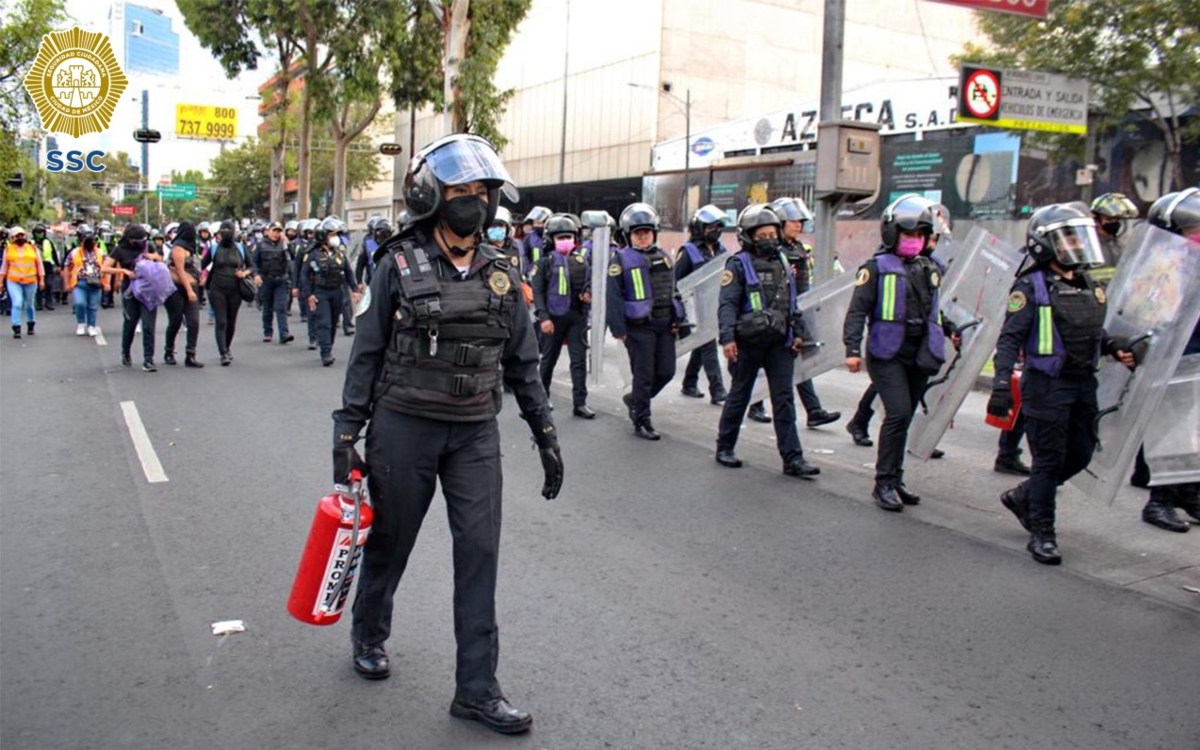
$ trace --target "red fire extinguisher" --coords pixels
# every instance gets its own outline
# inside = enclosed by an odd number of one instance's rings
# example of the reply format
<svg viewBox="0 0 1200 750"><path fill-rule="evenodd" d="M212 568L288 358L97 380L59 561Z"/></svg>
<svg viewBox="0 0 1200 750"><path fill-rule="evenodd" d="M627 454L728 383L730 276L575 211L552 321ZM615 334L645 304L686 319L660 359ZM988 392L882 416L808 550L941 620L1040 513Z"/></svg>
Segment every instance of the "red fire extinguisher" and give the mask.
<svg viewBox="0 0 1200 750"><path fill-rule="evenodd" d="M302 622L315 625L331 625L339 620L348 598L372 522L372 510L365 501L366 488L361 474L356 470L351 475L350 488L339 487L320 499L294 581L287 607L290 614Z"/></svg>

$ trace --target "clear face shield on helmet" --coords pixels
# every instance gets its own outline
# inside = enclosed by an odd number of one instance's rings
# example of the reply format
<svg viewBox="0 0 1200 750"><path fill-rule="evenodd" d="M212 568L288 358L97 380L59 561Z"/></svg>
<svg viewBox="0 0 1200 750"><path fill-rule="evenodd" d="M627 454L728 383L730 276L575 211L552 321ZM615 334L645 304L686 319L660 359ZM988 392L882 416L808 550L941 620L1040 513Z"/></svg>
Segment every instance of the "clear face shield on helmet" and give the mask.
<svg viewBox="0 0 1200 750"><path fill-rule="evenodd" d="M500 190L511 203L519 200L519 194L507 170L491 146L483 138L460 138L444 144L431 144L424 158L426 164L442 184L448 186L465 184L477 181L501 183Z"/></svg>
<svg viewBox="0 0 1200 750"><path fill-rule="evenodd" d="M1057 262L1065 268L1090 267L1103 265L1104 259L1098 235L1093 221L1089 218L1079 218L1046 226L1041 233L1043 237L1054 250Z"/></svg>

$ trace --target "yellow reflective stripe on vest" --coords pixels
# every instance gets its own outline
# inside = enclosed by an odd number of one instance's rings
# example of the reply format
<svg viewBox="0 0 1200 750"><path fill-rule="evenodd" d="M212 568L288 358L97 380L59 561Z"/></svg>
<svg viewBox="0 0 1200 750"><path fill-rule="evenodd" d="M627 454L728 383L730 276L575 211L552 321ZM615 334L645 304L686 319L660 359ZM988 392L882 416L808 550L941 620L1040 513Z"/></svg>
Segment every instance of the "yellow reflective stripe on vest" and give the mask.
<svg viewBox="0 0 1200 750"><path fill-rule="evenodd" d="M634 297L635 301L640 301L646 299L645 286L642 273L644 269L640 268L631 269L631 277L633 281L634 289Z"/></svg>
<svg viewBox="0 0 1200 750"><path fill-rule="evenodd" d="M1038 326L1037 355L1049 356L1054 354L1053 337L1053 330L1052 307L1048 305L1038 307Z"/></svg>
<svg viewBox="0 0 1200 750"><path fill-rule="evenodd" d="M565 268L560 266L558 269L559 273L558 285L559 289L559 296L565 296L569 294L569 287L568 283L567 272Z"/></svg>
<svg viewBox="0 0 1200 750"><path fill-rule="evenodd" d="M761 312L762 308L762 301L760 292L754 291L749 293L749 299L752 311L757 312Z"/></svg>
<svg viewBox="0 0 1200 750"><path fill-rule="evenodd" d="M884 278L883 291L884 296L881 308L882 315L880 320L889 321L893 321L895 317L896 287L896 274L885 274Z"/></svg>

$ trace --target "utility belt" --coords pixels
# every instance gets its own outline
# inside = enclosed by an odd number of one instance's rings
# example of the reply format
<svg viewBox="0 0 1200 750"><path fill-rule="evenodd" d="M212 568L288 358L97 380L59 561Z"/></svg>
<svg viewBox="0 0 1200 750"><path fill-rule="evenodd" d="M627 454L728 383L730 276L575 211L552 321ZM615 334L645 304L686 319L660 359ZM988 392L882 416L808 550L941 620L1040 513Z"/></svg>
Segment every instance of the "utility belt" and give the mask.
<svg viewBox="0 0 1200 750"><path fill-rule="evenodd" d="M741 314L735 325L735 338L739 344L754 346L770 346L784 343L787 339L788 325L787 319L771 309Z"/></svg>
<svg viewBox="0 0 1200 750"><path fill-rule="evenodd" d="M488 365L498 366L502 352L502 346L480 346L462 343L441 344L434 353L430 353L428 344L422 346L421 339L404 335L396 337L395 345L398 353L418 359L429 357L460 367L478 368Z"/></svg>
<svg viewBox="0 0 1200 750"><path fill-rule="evenodd" d="M489 392L498 387L501 381L501 373L499 369L479 374L458 374L419 369L412 367L402 367L395 369L385 368L382 374L385 382L398 385L446 393L455 396L466 396Z"/></svg>

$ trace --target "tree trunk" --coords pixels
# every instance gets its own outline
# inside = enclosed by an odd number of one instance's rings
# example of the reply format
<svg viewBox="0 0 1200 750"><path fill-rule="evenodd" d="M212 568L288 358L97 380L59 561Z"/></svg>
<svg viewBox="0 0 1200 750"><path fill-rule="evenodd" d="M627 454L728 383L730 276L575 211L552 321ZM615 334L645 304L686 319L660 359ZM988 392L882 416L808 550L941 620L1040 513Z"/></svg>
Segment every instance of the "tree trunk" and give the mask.
<svg viewBox="0 0 1200 750"><path fill-rule="evenodd" d="M277 101L272 103L275 107L274 111L279 123L277 138L272 150L272 157L270 191L270 221L283 221L283 206L285 194L286 165L287 117L289 105L288 94L291 77L291 52L286 41L282 37L277 35L277 48L280 53L280 62L281 68L277 85Z"/></svg>
<svg viewBox="0 0 1200 750"><path fill-rule="evenodd" d="M335 141L334 147L332 203L332 214L340 217L344 216L347 172L347 150L351 142L373 122L382 105L382 99L376 99L369 111L359 120L347 127L345 123L351 112L352 103L345 103L339 117L335 119L332 127Z"/></svg>
<svg viewBox="0 0 1200 750"><path fill-rule="evenodd" d="M443 7L442 21L444 38L444 88L443 93L445 110L443 122L444 134L465 132L465 117L462 108L458 77L459 66L465 57L469 27L469 0L448 0L450 8Z"/></svg>

